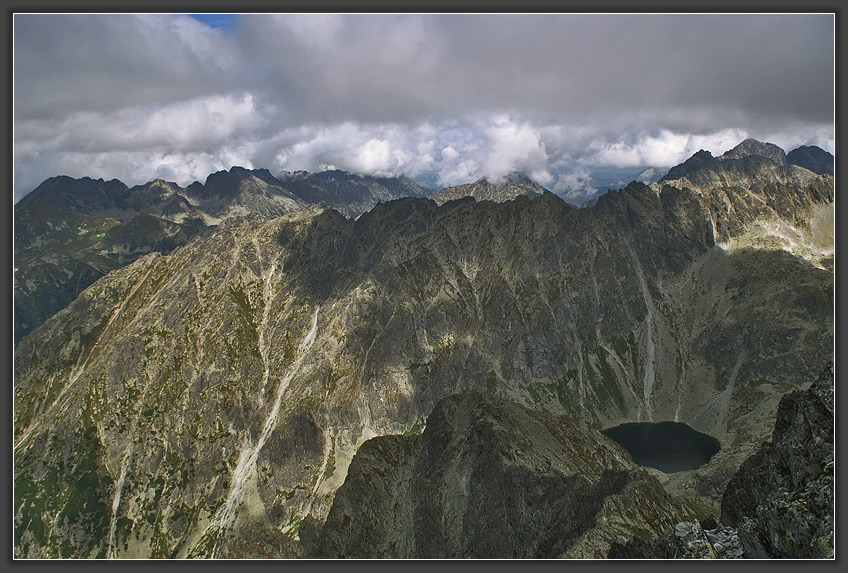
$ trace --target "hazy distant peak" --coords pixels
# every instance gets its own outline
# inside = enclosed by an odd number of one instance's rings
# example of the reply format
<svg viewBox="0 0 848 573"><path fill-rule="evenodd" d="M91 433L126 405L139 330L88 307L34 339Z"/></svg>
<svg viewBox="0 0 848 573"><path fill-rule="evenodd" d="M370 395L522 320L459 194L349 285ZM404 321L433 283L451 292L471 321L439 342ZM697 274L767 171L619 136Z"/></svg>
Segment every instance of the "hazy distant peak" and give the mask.
<svg viewBox="0 0 848 573"><path fill-rule="evenodd" d="M656 181L663 177L668 171L668 168L664 167L651 167L641 172L636 178L636 181L643 183L651 183Z"/></svg>
<svg viewBox="0 0 848 573"><path fill-rule="evenodd" d="M484 176L477 180L475 184L496 186L509 185L522 185L537 186L537 184L524 173L516 171L512 171L498 177Z"/></svg>

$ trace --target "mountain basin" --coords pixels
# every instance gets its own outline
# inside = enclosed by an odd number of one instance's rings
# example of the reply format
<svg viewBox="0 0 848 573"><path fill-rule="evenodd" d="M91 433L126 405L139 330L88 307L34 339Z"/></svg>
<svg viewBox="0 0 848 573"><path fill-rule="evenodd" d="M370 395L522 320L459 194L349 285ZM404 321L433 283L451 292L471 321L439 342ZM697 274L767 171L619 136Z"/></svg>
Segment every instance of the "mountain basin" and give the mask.
<svg viewBox="0 0 848 573"><path fill-rule="evenodd" d="M673 473L698 468L710 460L722 448L719 440L709 435L700 432L681 422L663 421L665 422L632 422L605 429L602 432L625 448L637 464L658 469L666 473Z"/></svg>

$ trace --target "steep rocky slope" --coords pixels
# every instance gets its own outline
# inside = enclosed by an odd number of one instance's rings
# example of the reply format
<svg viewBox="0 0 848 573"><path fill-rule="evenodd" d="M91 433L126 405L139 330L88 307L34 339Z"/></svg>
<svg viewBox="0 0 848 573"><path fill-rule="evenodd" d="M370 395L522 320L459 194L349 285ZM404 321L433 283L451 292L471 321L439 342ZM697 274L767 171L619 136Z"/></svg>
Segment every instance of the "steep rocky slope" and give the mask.
<svg viewBox="0 0 848 573"><path fill-rule="evenodd" d="M85 288L110 271L125 265L150 252L167 253L196 236L207 234L206 226L230 217L269 219L307 205L283 189L266 170L249 171L235 166L228 172L220 172L209 177L205 186L197 183L184 190L174 183L157 180L130 188L117 180L108 181L61 176L48 179L19 202L14 209L15 243L14 344L50 316L70 303Z"/></svg>
<svg viewBox="0 0 848 573"><path fill-rule="evenodd" d="M486 200L500 202L512 200L519 196L526 196L532 198L540 195L546 191L545 189L521 173L509 173L502 180L493 182L484 177L472 183L448 187L430 195L430 199L440 205L446 202L466 197L472 197L478 201Z"/></svg>
<svg viewBox="0 0 848 573"><path fill-rule="evenodd" d="M755 156L724 161L724 175L716 167L650 187L638 183L605 195L591 208L575 209L550 193L503 203L464 199L439 206L427 199L406 199L380 204L354 221L318 205L269 221L225 221L206 239L197 238L166 256L153 253L109 274L21 341L15 353L15 548L20 556L300 556L298 528L305 515L313 533L324 522L355 451L370 438L419 428L440 400L460 391L484 390L596 429L634 420L679 420L722 440L722 451L703 468L658 480L690 503L716 507L731 473L768 437L780 397L816 371L832 349L833 272L793 253L778 242L723 248L762 222L782 222L805 234L807 218L833 201L833 179Z"/></svg>
<svg viewBox="0 0 848 573"><path fill-rule="evenodd" d="M422 435L374 437L359 448L317 539L300 530L307 556L325 558L515 558L604 557L611 542L624 534L656 535L683 518L681 504L668 495L654 478L636 468L625 451L596 431L586 429L566 416L555 417L484 393L450 395L435 406Z"/></svg>
<svg viewBox="0 0 848 573"><path fill-rule="evenodd" d="M196 182L184 189L176 184L159 179L130 188L119 181L61 176L47 179L15 206L15 343L48 317L68 304L85 288L105 274L138 258L141 254L156 251L164 254L195 236L206 233L205 226L213 226L231 218L267 220L323 201L350 217L356 217L379 202L406 196L422 196L427 192L407 178L377 178L353 175L338 171L310 174L302 172L287 176L285 185L265 169L233 168L210 175L204 183Z"/></svg>

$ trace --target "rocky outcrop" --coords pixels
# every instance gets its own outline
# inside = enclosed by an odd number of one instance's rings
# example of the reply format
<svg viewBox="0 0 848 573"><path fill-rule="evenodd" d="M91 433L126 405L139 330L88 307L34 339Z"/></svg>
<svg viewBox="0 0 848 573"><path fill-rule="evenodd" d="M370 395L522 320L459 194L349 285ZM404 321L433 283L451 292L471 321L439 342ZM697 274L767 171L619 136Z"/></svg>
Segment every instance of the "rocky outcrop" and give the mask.
<svg viewBox="0 0 848 573"><path fill-rule="evenodd" d="M430 199L440 205L446 202L467 197L472 197L478 201L493 201L500 202L512 200L519 196L536 197L547 191L541 186L529 179L526 175L512 172L506 175L501 180L491 181L485 177L481 178L473 183L448 187L430 195Z"/></svg>
<svg viewBox="0 0 848 573"><path fill-rule="evenodd" d="M728 485L722 500L722 521L737 528L748 557L756 558L832 558L834 551L834 388L833 371L830 365L806 391L793 391L781 400L772 437L758 452L745 461Z"/></svg>
<svg viewBox="0 0 848 573"><path fill-rule="evenodd" d="M555 417L481 392L450 396L435 406L422 435L375 437L361 446L350 465L346 481L339 489L318 539L305 539L311 558L544 558L578 556L602 556L613 538L636 529L644 534L660 530L681 517L680 504L664 493L658 482L636 468L625 451L595 431L585 429L568 417ZM630 515L608 512L611 505L626 505Z"/></svg>
<svg viewBox="0 0 848 573"><path fill-rule="evenodd" d="M611 559L740 559L746 557L736 531L721 524L707 525L696 520L676 523L672 532L666 533L652 540L646 540L640 537L617 539L606 556Z"/></svg>

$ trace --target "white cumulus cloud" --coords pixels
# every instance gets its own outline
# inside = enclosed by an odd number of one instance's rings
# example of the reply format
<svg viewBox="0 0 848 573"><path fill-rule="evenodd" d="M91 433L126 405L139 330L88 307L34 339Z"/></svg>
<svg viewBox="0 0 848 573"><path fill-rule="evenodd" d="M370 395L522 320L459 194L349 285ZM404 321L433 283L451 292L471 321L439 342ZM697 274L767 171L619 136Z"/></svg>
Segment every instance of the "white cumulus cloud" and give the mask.
<svg viewBox="0 0 848 573"><path fill-rule="evenodd" d="M166 173L178 182L235 164L281 170L316 170L329 166L373 174L435 177L440 185L452 185L519 170L545 185L577 190L585 166L672 166L703 147L718 155L748 137L774 142L788 151L800 145L817 145L834 152L834 16L826 14L240 14L234 27L216 30L182 14L14 14L13 19L13 198L18 199L46 178L59 174L100 176L137 184Z"/></svg>

